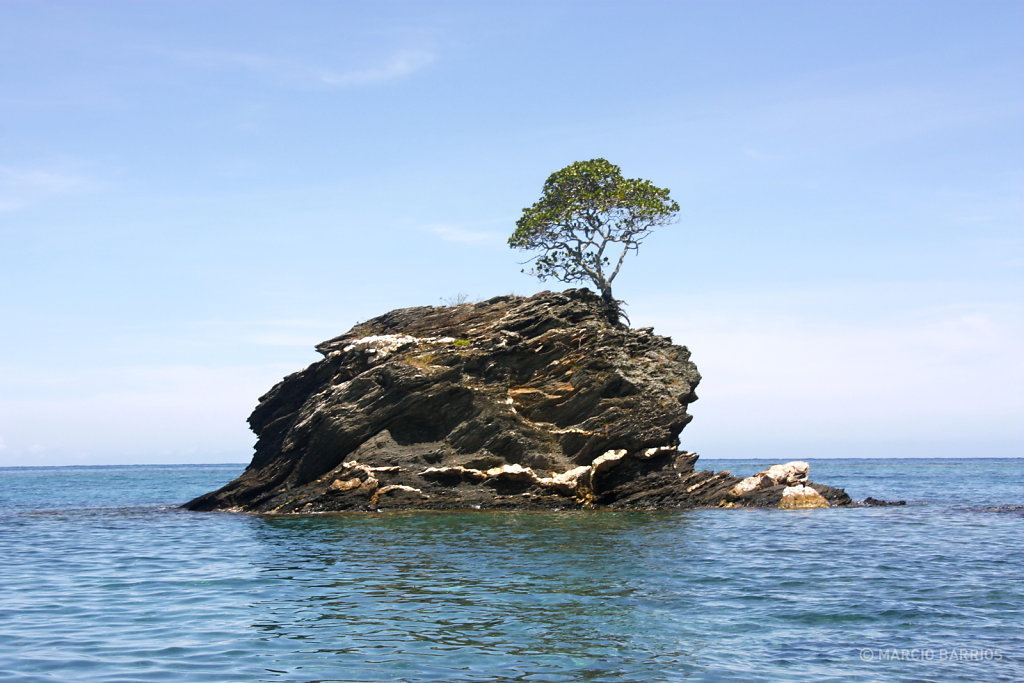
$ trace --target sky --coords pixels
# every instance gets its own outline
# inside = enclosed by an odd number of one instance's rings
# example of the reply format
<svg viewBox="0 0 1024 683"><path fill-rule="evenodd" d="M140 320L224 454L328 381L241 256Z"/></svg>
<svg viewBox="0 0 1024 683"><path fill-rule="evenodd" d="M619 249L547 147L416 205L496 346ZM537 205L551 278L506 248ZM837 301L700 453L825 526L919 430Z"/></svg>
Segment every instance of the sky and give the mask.
<svg viewBox="0 0 1024 683"><path fill-rule="evenodd" d="M254 440L244 421L261 395L284 376L319 358L312 345L393 308L568 287L520 273L523 257L505 244L523 208L536 201L547 175L575 161L602 157L670 191L681 206L678 223L659 229L625 265L615 285L635 326L650 326L689 347L704 379L681 445L708 458L1024 457L1024 216L1024 2L990 0L726 1L318 1L208 0L2 1L0 17L0 466L249 462Z"/></svg>

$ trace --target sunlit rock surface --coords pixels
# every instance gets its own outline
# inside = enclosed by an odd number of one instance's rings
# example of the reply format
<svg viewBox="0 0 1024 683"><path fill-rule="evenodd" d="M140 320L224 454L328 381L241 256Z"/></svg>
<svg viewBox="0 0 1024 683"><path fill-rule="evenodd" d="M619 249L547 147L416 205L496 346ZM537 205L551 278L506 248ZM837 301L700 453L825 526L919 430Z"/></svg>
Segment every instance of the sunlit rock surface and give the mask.
<svg viewBox="0 0 1024 683"><path fill-rule="evenodd" d="M474 304L400 309L360 324L347 333L317 346L324 359L282 380L263 397L248 421L258 437L253 461L238 479L185 505L191 509L290 513L350 510L496 508L521 509L562 509L597 506L630 508L779 506L785 486L806 483L808 464L796 462L767 469L756 482L693 468L698 456L679 450L679 434L692 417L687 412L700 377L687 349L647 329L636 330L608 324L597 296L584 289L542 293L532 297L504 296ZM842 491L809 483L834 506L851 502Z"/></svg>

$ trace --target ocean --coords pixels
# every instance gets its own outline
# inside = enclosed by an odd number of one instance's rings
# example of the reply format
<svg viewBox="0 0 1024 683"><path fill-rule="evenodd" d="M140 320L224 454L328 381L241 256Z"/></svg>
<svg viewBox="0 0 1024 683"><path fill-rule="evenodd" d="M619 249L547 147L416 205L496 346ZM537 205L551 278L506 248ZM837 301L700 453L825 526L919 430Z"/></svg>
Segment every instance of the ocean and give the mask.
<svg viewBox="0 0 1024 683"><path fill-rule="evenodd" d="M0 681L544 681L817 680L1022 681L1024 672L1024 459L822 459L811 462L813 480L845 488L853 496L908 500L905 507L789 511L767 510L403 513L282 517L184 512L175 506L234 478L242 465L27 468L0 468ZM697 465L747 476L771 462L702 459Z"/></svg>

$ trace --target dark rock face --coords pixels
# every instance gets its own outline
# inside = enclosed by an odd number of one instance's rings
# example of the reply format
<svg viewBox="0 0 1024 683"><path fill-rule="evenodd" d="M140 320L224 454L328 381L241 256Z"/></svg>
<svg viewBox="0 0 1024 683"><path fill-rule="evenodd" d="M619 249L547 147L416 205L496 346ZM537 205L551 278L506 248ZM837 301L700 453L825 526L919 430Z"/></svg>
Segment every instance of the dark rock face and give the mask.
<svg viewBox="0 0 1024 683"><path fill-rule="evenodd" d="M360 324L347 333L317 346L325 358L286 378L263 397L248 421L258 437L253 461L238 479L185 505L192 510L228 509L259 512L312 512L341 510L493 508L562 509L598 505L627 508L780 505L785 487L781 481L742 492L732 490L741 480L728 474L695 471L696 455L678 451L680 432L692 417L686 412L700 378L687 349L647 329L633 330L609 324L597 296L584 289L528 297L500 296L477 304L400 309ZM841 490L816 488L832 505L850 502Z"/></svg>

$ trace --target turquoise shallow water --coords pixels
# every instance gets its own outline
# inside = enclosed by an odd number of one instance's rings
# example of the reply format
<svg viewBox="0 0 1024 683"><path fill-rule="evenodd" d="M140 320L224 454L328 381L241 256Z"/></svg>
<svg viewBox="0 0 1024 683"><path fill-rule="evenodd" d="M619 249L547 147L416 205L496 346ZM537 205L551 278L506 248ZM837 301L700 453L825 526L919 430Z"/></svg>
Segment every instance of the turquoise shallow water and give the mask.
<svg viewBox="0 0 1024 683"><path fill-rule="evenodd" d="M242 466L173 466L0 469L0 681L221 681L404 680L471 681L850 680L1024 680L1024 511L1000 506L1024 506L1024 460L1010 460L822 460L811 463L814 480L845 487L853 495L908 499L907 507L797 511L711 510L681 512L446 513L357 515L281 518L179 511L172 506L232 479ZM701 466L748 475L767 463L701 460Z"/></svg>

